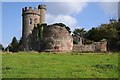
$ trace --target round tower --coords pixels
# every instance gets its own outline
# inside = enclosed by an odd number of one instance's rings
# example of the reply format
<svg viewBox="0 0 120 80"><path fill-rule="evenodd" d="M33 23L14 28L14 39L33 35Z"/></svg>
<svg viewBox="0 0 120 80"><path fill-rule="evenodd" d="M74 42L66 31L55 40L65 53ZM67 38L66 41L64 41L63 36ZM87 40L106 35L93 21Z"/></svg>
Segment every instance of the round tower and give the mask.
<svg viewBox="0 0 120 80"><path fill-rule="evenodd" d="M40 24L45 23L45 19L46 11L46 5L39 5L38 8L40 12Z"/></svg>
<svg viewBox="0 0 120 80"><path fill-rule="evenodd" d="M66 28L58 25L53 24L53 25L46 26L43 31L43 44L42 48L43 46L43 51L49 51L52 52L50 51L57 52L71 52L73 48L73 38L67 30Z"/></svg>
<svg viewBox="0 0 120 80"><path fill-rule="evenodd" d="M23 27L22 32L22 48L25 48L22 50L29 50L30 48L29 43L30 45L30 40L31 40L29 36L30 36L31 33L32 35L32 30L34 29L35 25L39 23L40 21L39 22L40 18L40 13L38 9L36 8L32 9L32 7L26 8L28 7L26 7L22 9L22 27L23 25L22 29Z"/></svg>

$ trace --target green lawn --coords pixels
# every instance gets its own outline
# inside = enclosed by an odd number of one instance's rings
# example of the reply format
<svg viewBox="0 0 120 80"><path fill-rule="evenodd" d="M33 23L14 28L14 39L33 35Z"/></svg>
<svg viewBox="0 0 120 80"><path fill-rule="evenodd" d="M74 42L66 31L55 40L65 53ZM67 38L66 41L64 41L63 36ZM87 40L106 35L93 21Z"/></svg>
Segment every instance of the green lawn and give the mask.
<svg viewBox="0 0 120 80"><path fill-rule="evenodd" d="M94 54L88 53L84 54L86 53L69 54L71 53L64 54L42 53L32 53L18 52L20 53L8 54L2 54L2 77L5 78L118 78L118 53L110 54L109 52L108 54L106 53L103 54L99 53Z"/></svg>

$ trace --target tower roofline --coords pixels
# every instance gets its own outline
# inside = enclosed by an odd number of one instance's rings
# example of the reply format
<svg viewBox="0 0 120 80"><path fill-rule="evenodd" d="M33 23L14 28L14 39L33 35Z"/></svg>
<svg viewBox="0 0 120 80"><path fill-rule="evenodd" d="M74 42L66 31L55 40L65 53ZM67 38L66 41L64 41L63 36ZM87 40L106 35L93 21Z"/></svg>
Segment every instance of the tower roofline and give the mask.
<svg viewBox="0 0 120 80"><path fill-rule="evenodd" d="M39 9L35 7L34 8L33 10L31 6L29 7L22 8L22 15L29 14L35 14L40 16Z"/></svg>

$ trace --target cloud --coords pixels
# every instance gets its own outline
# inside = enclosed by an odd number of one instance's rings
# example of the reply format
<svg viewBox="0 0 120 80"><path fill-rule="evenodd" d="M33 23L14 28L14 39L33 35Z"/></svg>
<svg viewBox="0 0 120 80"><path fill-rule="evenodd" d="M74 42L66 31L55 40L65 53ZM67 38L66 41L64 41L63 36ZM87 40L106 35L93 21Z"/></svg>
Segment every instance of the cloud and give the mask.
<svg viewBox="0 0 120 80"><path fill-rule="evenodd" d="M10 43L3 43L2 41L1 45L2 44L5 49L9 44Z"/></svg>
<svg viewBox="0 0 120 80"><path fill-rule="evenodd" d="M67 25L68 26L73 30L77 23L77 21L74 17L67 15L60 15L56 16L51 14L47 14L47 22L48 24L59 23L63 23Z"/></svg>
<svg viewBox="0 0 120 80"><path fill-rule="evenodd" d="M45 4L47 5L47 9L48 13L56 15L60 15L58 14L63 15L69 15L79 13L81 10L82 12L82 9L88 4L85 2L53 2Z"/></svg>
<svg viewBox="0 0 120 80"><path fill-rule="evenodd" d="M76 28L77 23L78 25L77 19L72 16L75 14L77 14L81 12L87 5L87 3L85 2L53 2L49 3L46 3L47 7L47 19L46 17L47 21L48 24L59 23L63 23L70 27L72 31L74 28L75 26Z"/></svg>
<svg viewBox="0 0 120 80"><path fill-rule="evenodd" d="M112 17L118 17L118 2L100 2L100 6L106 14L111 16ZM105 0L103 0L103 1L104 1Z"/></svg>
<svg viewBox="0 0 120 80"><path fill-rule="evenodd" d="M50 24L56 23L59 22L57 23L61 22L69 26L72 30L76 27L77 27L79 23L78 22L77 18L74 17L74 15L76 15L80 13L88 4L89 1L90 3L90 0L85 0L85 2L76 2L76 0L70 0L70 2L50 2L46 3L47 7L47 23ZM118 9L117 2L113 2L112 3L113 0L110 0L109 1L111 1L111 2L108 2L108 1L109 0L102 0L99 2L99 7L101 7L101 8L106 14L107 15L111 15L109 16L114 18L118 17ZM93 0L96 1L100 1L98 0Z"/></svg>

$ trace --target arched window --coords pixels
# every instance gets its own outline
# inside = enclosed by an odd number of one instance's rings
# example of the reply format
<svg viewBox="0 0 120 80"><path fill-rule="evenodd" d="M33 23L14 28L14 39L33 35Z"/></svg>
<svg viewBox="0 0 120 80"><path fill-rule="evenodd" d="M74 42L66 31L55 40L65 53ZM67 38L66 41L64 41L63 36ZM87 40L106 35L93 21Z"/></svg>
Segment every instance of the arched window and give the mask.
<svg viewBox="0 0 120 80"><path fill-rule="evenodd" d="M32 23L32 18L30 18L30 26Z"/></svg>

